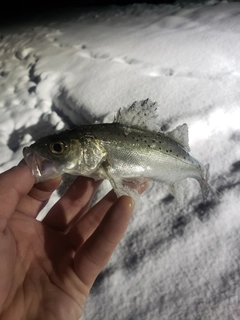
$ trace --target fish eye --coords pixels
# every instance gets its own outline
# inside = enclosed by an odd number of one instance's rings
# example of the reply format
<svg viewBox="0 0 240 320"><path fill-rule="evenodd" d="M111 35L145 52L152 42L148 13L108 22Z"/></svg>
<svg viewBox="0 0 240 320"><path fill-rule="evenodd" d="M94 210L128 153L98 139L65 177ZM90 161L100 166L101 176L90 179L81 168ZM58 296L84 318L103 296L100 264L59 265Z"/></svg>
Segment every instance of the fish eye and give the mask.
<svg viewBox="0 0 240 320"><path fill-rule="evenodd" d="M60 141L54 141L56 142L52 142L49 146L50 151L54 154L59 155L61 155L64 151L66 148L66 144L64 142Z"/></svg>

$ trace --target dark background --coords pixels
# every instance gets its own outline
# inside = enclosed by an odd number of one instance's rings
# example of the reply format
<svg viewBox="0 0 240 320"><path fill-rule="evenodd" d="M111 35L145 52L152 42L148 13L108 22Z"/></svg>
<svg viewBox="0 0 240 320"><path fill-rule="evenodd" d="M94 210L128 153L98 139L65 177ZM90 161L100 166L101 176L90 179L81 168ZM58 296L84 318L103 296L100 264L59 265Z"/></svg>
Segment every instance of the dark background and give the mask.
<svg viewBox="0 0 240 320"><path fill-rule="evenodd" d="M34 21L37 19L42 20L55 17L62 16L75 12L78 13L89 8L98 7L106 7L112 5L125 6L131 4L137 3L160 4L178 4L182 6L189 4L200 3L204 3L208 0L161 0L143 1L139 0L137 1L117 0L95 1L97 0L83 1L78 0L60 1L56 2L53 0L33 1L19 0L14 3L10 0L5 1L0 4L0 32L2 26L7 25L12 25ZM240 2L240 0L229 0L229 2ZM222 0L218 1L222 3Z"/></svg>
<svg viewBox="0 0 240 320"><path fill-rule="evenodd" d="M113 5L125 6L126 5L136 3L161 4L171 4L178 3L178 4L190 2L193 3L193 2L200 3L205 1L196 0L198 1L190 0L179 1L173 0L144 1L114 0L98 1L94 0L86 1L73 0L67 1L59 1L57 2L53 0L45 1L47 0L39 1L31 1L19 0L14 3L10 0L5 1L0 4L0 25L11 24L15 24L20 22L24 22L34 20L37 18L42 18L52 16L63 15L73 11L81 12L81 10L85 10L89 7L101 7Z"/></svg>

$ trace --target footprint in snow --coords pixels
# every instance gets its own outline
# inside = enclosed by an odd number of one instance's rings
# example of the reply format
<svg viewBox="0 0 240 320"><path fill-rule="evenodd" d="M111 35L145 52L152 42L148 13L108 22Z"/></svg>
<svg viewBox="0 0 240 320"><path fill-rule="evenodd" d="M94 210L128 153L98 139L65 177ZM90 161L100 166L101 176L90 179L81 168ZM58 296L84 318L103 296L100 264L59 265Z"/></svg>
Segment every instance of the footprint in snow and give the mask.
<svg viewBox="0 0 240 320"><path fill-rule="evenodd" d="M131 65L139 64L142 63L138 60L134 58L126 57L116 57L112 59L112 61L121 63Z"/></svg>

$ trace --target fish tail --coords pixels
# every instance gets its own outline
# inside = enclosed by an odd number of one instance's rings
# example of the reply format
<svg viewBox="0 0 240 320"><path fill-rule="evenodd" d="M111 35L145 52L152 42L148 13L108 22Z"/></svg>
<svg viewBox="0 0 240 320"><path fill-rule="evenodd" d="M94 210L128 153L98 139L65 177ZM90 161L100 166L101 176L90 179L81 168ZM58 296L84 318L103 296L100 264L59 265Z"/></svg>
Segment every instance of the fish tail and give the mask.
<svg viewBox="0 0 240 320"><path fill-rule="evenodd" d="M208 201L207 200L208 195L211 188L208 182L210 175L209 170L210 166L211 165L207 164L203 167L203 178L199 181L201 188L204 202Z"/></svg>
<svg viewBox="0 0 240 320"><path fill-rule="evenodd" d="M208 181L210 176L209 169L209 164L206 164L203 168L203 178L199 181L201 188L204 202L206 202L208 197L208 196L210 189L212 193L216 194L216 193L221 196L223 195L215 188L211 185L210 185Z"/></svg>

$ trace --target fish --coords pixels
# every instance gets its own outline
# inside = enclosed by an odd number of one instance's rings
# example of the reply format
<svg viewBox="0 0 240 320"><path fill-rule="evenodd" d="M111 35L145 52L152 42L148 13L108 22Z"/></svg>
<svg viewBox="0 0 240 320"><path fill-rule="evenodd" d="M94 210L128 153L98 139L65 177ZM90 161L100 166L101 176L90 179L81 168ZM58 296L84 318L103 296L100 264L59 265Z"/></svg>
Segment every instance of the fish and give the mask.
<svg viewBox="0 0 240 320"><path fill-rule="evenodd" d="M23 156L37 183L60 176L65 173L89 177L97 180L108 179L117 196L128 195L135 197L139 192L139 185L150 180L158 181L167 184L170 192L179 202L183 202L183 193L186 179L191 178L196 179L200 185L204 201L206 201L209 191L209 164L204 165L199 161L190 155L190 149L188 141L188 127L185 123L168 132L161 131L160 126L156 123L158 107L156 103L148 99L136 101L128 107L120 108L112 123L99 123L84 125L41 138L31 145L23 149Z"/></svg>

